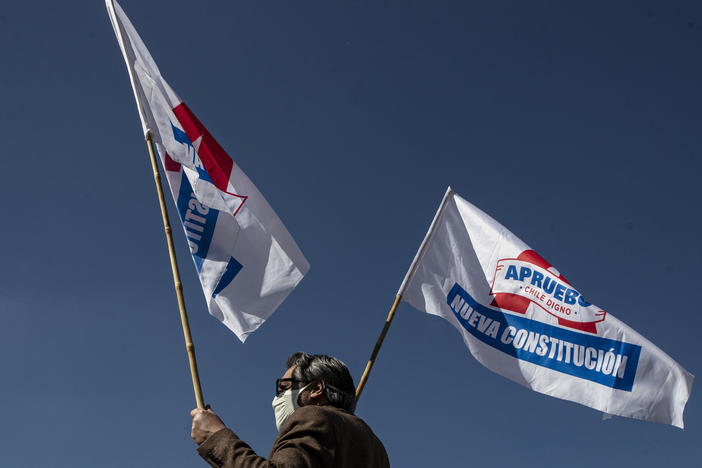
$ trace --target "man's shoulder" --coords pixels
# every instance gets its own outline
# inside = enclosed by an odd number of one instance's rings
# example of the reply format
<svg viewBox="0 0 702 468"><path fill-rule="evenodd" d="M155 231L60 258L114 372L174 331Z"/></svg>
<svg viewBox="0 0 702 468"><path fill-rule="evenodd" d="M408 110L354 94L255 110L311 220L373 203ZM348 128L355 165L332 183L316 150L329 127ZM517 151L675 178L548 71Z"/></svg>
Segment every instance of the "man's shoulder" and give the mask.
<svg viewBox="0 0 702 468"><path fill-rule="evenodd" d="M329 405L321 405L317 406L312 405L300 407L288 417L290 421L330 421L344 421L361 420L357 417L348 411Z"/></svg>
<svg viewBox="0 0 702 468"><path fill-rule="evenodd" d="M272 455L278 450L289 445L298 439L314 438L315 442L302 445L307 446L316 446L335 447L336 455L344 458L344 464L339 466L362 466L385 467L389 466L386 452L381 442L366 423L362 419L347 411L330 405L320 406L303 406L290 415L281 430L272 450Z"/></svg>
<svg viewBox="0 0 702 468"><path fill-rule="evenodd" d="M363 431L370 431L368 425L360 418L346 410L330 405L326 405L314 406L310 405L301 407L291 414L285 424L291 426L301 425L306 426L314 425L315 426L338 427L342 426L347 427L356 427Z"/></svg>
<svg viewBox="0 0 702 468"><path fill-rule="evenodd" d="M367 423L359 417L352 413L343 409L330 405L322 405L318 406L305 406L298 409L290 416L288 421L291 425L306 426L306 427L315 426L324 430L331 430L339 434L343 434L348 437L370 437L374 439L377 437Z"/></svg>

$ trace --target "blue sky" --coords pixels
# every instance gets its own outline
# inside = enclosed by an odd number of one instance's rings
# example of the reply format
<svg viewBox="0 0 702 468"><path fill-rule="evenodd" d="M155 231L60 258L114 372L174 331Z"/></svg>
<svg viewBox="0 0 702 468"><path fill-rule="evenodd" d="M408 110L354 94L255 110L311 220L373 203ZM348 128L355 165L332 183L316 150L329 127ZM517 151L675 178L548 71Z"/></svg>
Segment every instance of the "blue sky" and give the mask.
<svg viewBox="0 0 702 468"><path fill-rule="evenodd" d="M202 1L122 0L122 4L170 84L266 196L312 265L308 275L280 308L244 345L208 313L182 232L174 231L205 398L233 430L265 456L276 434L270 403L275 379L283 373L286 355L298 350L336 355L346 362L358 381L396 292L448 184L515 233L561 271L585 296L647 337L695 375L702 365L699 344L700 191L702 102L702 7L696 2L624 2ZM4 205L0 242L5 248L0 270L0 398L4 403L0 465L11 467L203 466L189 437L189 410L195 405L152 176L129 80L102 1L16 2L0 4L0 133L4 146L0 190ZM702 412L695 387L685 412L686 429L616 417L604 422L597 411L532 392L483 368L471 356L449 323L401 304L357 411L380 436L395 467L456 466L696 466L702 453Z"/></svg>

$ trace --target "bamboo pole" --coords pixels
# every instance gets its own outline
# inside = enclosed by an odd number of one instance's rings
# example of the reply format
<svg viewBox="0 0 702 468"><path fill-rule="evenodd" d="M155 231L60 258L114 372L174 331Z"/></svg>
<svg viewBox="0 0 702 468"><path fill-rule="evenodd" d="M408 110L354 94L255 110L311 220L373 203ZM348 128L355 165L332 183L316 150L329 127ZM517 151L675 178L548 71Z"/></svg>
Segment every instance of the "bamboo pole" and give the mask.
<svg viewBox="0 0 702 468"><path fill-rule="evenodd" d="M172 271L186 347L197 406L198 408L203 409L204 404L197 366L194 347L192 340L185 304L182 285L180 277L168 214L159 171L150 131L146 136L146 140L154 176L168 247Z"/></svg>
<svg viewBox="0 0 702 468"><path fill-rule="evenodd" d="M443 197L440 205L421 244L399 289L394 302L387 317L386 321L357 387L356 392L356 400L358 401L369 376L372 367L392 321L396 310L409 283L413 277L436 230L436 228L448 202L454 193L450 186L448 187Z"/></svg>
<svg viewBox="0 0 702 468"><path fill-rule="evenodd" d="M384 326L376 343L369 360L363 373L356 390L356 400L358 401L365 385L385 337L393 319L397 308L402 298L402 294L397 294L388 315Z"/></svg>

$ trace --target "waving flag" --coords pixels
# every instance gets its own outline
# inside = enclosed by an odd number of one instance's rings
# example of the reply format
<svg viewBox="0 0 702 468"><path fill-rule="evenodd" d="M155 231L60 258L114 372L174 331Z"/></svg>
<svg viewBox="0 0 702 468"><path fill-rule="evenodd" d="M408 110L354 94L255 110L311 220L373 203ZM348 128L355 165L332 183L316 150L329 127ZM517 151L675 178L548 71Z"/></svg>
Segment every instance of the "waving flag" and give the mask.
<svg viewBox="0 0 702 468"><path fill-rule="evenodd" d="M590 302L553 266L503 226L456 194L449 188L420 249L398 293L408 303L420 310L445 318L460 332L466 345L477 360L493 371L538 392L579 403L611 414L683 426L683 411L692 387L693 376L653 344L610 314Z"/></svg>
<svg viewBox="0 0 702 468"><path fill-rule="evenodd" d="M210 314L220 320L243 341L269 317L309 270L309 264L276 214L254 185L165 81L147 49L118 3L112 0L106 0L107 9L127 66L144 133L151 136L158 151L178 211L205 296Z"/></svg>

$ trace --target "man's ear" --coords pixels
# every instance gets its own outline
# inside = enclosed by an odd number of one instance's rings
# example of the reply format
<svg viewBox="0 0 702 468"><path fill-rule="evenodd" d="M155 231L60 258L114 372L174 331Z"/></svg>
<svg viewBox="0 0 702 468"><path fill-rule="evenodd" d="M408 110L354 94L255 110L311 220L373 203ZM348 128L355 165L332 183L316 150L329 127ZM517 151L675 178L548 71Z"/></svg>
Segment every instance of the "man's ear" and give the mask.
<svg viewBox="0 0 702 468"><path fill-rule="evenodd" d="M315 381L310 385L309 390L309 395L311 399L317 399L323 396L324 386L324 384L320 381Z"/></svg>

